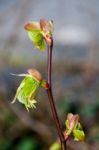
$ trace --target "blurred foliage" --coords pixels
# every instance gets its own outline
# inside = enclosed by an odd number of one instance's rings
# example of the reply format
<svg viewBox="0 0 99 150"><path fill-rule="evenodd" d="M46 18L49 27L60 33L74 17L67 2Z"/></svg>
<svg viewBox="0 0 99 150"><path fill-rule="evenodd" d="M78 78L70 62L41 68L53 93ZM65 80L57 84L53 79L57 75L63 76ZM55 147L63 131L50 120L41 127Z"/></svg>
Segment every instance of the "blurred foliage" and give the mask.
<svg viewBox="0 0 99 150"><path fill-rule="evenodd" d="M5 150L11 149L11 142L3 140L1 140L0 143L0 149Z"/></svg>
<svg viewBox="0 0 99 150"><path fill-rule="evenodd" d="M15 150L37 150L41 148L40 144L36 139L28 137L24 138L23 137L16 147Z"/></svg>
<svg viewBox="0 0 99 150"><path fill-rule="evenodd" d="M1 85L0 86L0 149L3 150L37 150L35 149L45 150L49 148L52 144L53 142L57 140L57 135L56 130L55 130L53 121L46 95L42 94L38 97L39 102L37 107L39 107L39 109L31 111L28 113L20 104L16 102L14 106L16 107L12 108L13 105L10 104L14 96L17 87L18 87L20 79L13 77L14 76L9 75L9 72L16 73L20 73L25 72L26 69L19 68L19 70L15 68L13 69L12 67L12 70L8 68L8 69L1 73L0 80ZM78 142L78 144L70 139L69 140L68 146L68 150L79 150L79 145L86 150L90 149L94 150L94 147L97 149L99 141L99 118L98 120L99 112L99 105L98 82L96 81L93 82L95 83L89 86L84 84L84 81L82 77L81 71L82 70L73 72L69 70L68 71L69 73L66 72L61 70L62 74L62 78L61 79L59 74L59 77L56 71L54 75L53 76L53 87L57 88L53 88L55 95L56 100L57 98L56 104L57 110L64 128L65 128L64 121L65 123L67 113L70 112L74 114L79 114L82 126L84 127L84 129L86 137L86 142L82 144ZM46 127L49 127L43 132L49 132L47 136L45 136L46 133L42 135L43 131L40 127L42 122ZM31 124L31 120L33 120L33 125ZM58 147L58 144L53 146ZM40 128L39 129L37 133L37 128ZM44 67L41 71L43 72ZM17 110L17 112L15 108L19 109ZM94 98L94 100L92 99L90 98ZM19 113L22 112L22 114ZM90 95L91 92L91 97Z"/></svg>
<svg viewBox="0 0 99 150"><path fill-rule="evenodd" d="M53 144L52 145L49 150L60 150L61 149L61 145L57 142L56 142Z"/></svg>
<svg viewBox="0 0 99 150"><path fill-rule="evenodd" d="M38 140L35 139L30 137L22 137L22 139L20 139L20 141L16 144L18 145L14 144L13 146L13 142L9 141L3 141L5 140L0 141L0 149L5 150L10 150L8 149L12 150L10 149L19 150L37 150L41 148L42 148L41 145Z"/></svg>

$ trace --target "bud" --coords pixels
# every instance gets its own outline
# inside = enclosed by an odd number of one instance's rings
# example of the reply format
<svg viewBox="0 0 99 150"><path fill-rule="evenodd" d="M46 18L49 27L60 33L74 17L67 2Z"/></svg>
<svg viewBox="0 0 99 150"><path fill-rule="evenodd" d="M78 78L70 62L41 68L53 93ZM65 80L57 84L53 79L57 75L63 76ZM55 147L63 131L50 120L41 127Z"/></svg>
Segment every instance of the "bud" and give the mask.
<svg viewBox="0 0 99 150"><path fill-rule="evenodd" d="M69 113L67 116L67 121L66 119L67 123L66 124L67 128L68 128L72 130L77 126L79 119L79 115L75 114L77 115L73 115L72 113Z"/></svg>
<svg viewBox="0 0 99 150"><path fill-rule="evenodd" d="M40 24L41 30L45 33L52 33L53 29L53 21L48 21L43 18L44 19L40 19Z"/></svg>
<svg viewBox="0 0 99 150"><path fill-rule="evenodd" d="M41 85L43 88L48 89L49 87L49 85L46 80L42 80Z"/></svg>
<svg viewBox="0 0 99 150"><path fill-rule="evenodd" d="M67 118L65 122L66 128L65 133L64 131L64 136L67 141L68 138L70 134L71 136L71 132L73 134L74 138L74 140L79 141L83 141L85 139L85 135L81 125L79 121L79 115L78 114L74 115L71 113L70 112L67 116Z"/></svg>
<svg viewBox="0 0 99 150"><path fill-rule="evenodd" d="M43 35L48 45L51 45L53 41L52 39L53 25L53 21L48 21L44 19L40 19L40 25L42 32Z"/></svg>

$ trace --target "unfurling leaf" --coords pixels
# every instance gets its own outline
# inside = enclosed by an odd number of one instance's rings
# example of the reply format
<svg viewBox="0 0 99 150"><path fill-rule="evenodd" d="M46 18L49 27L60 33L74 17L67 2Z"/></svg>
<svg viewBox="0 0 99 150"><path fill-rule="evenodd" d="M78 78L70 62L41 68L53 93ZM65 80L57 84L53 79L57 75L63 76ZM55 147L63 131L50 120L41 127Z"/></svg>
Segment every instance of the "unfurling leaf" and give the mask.
<svg viewBox="0 0 99 150"><path fill-rule="evenodd" d="M53 40L52 39L53 23L52 21L48 21L44 19L41 19L40 22L32 22L32 21L27 23L24 27L28 33L28 35L30 39L34 44L35 48L37 48L41 50L45 50L45 41L48 45L52 44Z"/></svg>
<svg viewBox="0 0 99 150"><path fill-rule="evenodd" d="M33 41L35 48L37 48L41 50L45 50L45 44L44 39L40 31L38 30L34 30L36 31L30 32L29 30L28 35L31 41Z"/></svg>
<svg viewBox="0 0 99 150"><path fill-rule="evenodd" d="M73 130L73 134L75 142L76 141L84 141L85 137L84 131L82 130L75 130L77 129Z"/></svg>
<svg viewBox="0 0 99 150"><path fill-rule="evenodd" d="M76 127L76 129L81 130L83 130L81 125L79 121Z"/></svg>
<svg viewBox="0 0 99 150"><path fill-rule="evenodd" d="M16 94L13 101L12 102L13 104L16 100L17 98L18 100L18 101L25 105L25 106L27 109L28 111L30 107L31 108L36 108L35 103L37 103L37 100L36 102L35 97L37 93L38 88L41 86L42 78L41 74L36 70L34 69L29 69L28 72L28 74L21 74L21 76L25 76L25 77L22 81L20 85L17 90Z"/></svg>
<svg viewBox="0 0 99 150"><path fill-rule="evenodd" d="M65 122L66 129L64 133L64 134L66 140L69 136L69 134L70 136L73 132L74 140L79 141L84 141L85 137L85 135L81 125L79 121L79 116L77 115L78 114L74 115L71 113L70 112L67 116L67 118Z"/></svg>
<svg viewBox="0 0 99 150"><path fill-rule="evenodd" d="M18 101L25 105L27 109L29 108L33 108L34 107L35 109L35 102L36 104L35 96L36 92L40 85L40 82L38 82L34 79L33 78L32 76L29 76L25 77L18 88L13 102L15 102L16 99L18 99Z"/></svg>
<svg viewBox="0 0 99 150"><path fill-rule="evenodd" d="M77 124L78 124L79 116L77 115L78 114L74 115L71 113L70 112L67 116L67 118L65 122L66 128L69 129L74 130L72 129L76 128Z"/></svg>

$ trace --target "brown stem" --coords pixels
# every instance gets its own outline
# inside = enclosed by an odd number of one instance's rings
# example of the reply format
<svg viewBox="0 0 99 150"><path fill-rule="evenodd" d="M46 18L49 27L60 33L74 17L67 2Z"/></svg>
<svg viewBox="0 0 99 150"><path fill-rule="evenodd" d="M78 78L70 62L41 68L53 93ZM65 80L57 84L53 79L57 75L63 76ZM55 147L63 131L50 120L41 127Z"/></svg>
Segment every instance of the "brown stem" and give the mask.
<svg viewBox="0 0 99 150"><path fill-rule="evenodd" d="M48 64L47 68L48 78L47 80L49 87L47 90L47 93L51 108L52 113L53 115L53 119L55 122L56 127L59 137L62 147L62 150L66 150L66 143L63 132L62 131L62 130L58 116L55 105L53 97L52 86L51 76L52 72L51 74L52 70L52 54L53 44L53 40L51 37L51 43L52 44L48 45L48 62L47 66Z"/></svg>

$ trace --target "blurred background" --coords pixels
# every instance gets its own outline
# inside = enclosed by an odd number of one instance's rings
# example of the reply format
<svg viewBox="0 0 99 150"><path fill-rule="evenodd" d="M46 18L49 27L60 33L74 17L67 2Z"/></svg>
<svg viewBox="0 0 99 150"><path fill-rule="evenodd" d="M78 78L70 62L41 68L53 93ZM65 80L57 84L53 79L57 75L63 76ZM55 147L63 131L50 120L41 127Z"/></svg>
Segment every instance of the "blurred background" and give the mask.
<svg viewBox="0 0 99 150"><path fill-rule="evenodd" d="M10 104L15 94L17 88L22 78L20 77L11 76L10 73L25 73L27 69L32 67L38 69L43 75L46 79L46 68L47 52L39 52L38 50L34 50L33 44L28 38L27 34L24 29L24 24L29 21L39 21L40 18L45 18L48 20L54 20L54 40L53 63L53 73L52 77L53 83L53 91L56 105L59 116L64 129L64 123L66 116L67 112L78 113L84 129L86 136L86 142L82 143L76 142L75 143L71 137L68 143L68 150L99 150L99 80L99 18L99 0L52 0L48 1L44 0L0 0L0 150L45 150L49 149L50 145L57 139L57 134L52 117L50 110L49 103L45 91L41 88L37 97L38 101L37 108L36 110L32 110L28 113L25 109L21 104L17 102L13 105Z"/></svg>

